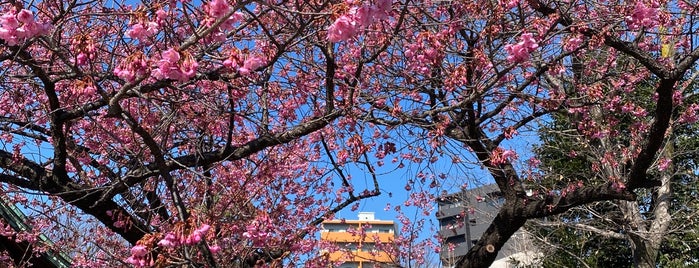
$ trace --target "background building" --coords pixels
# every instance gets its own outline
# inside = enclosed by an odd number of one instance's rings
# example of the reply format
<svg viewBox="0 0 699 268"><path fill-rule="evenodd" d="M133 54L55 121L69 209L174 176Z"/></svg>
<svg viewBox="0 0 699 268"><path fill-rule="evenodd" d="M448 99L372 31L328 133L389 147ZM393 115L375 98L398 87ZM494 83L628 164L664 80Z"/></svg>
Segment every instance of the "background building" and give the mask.
<svg viewBox="0 0 699 268"><path fill-rule="evenodd" d="M340 268L375 267L377 263L381 267L394 267L390 265L396 261L395 256L381 250L376 247L377 244L385 244L393 242L397 231L394 221L386 221L375 219L374 212L360 212L358 216L358 220L331 220L322 222L321 240L337 244L340 250L328 253L331 261L341 262ZM358 230L364 227L365 236L360 235Z"/></svg>
<svg viewBox="0 0 699 268"><path fill-rule="evenodd" d="M496 184L490 184L477 188L471 189L437 198L438 210L436 214L440 226L439 234L442 239L442 247L440 253L440 258L443 267L452 267L459 258L466 255L469 250L479 239L489 226L505 200ZM523 263L532 264L532 256L537 256L536 251L531 249L531 243L528 243L526 234L519 232L512 236L499 252L495 262L491 267L515 267L511 264L518 261Z"/></svg>
<svg viewBox="0 0 699 268"><path fill-rule="evenodd" d="M0 252L5 252L15 261L18 266L30 265L34 267L51 267L66 268L71 266L71 260L66 253L47 251L40 254L33 254L32 245L25 241L17 241L14 236L6 236L0 235ZM0 226L8 225L16 232L30 231L32 227L26 223L26 217L17 206L9 202L4 198L0 197L0 222ZM45 234L40 234L38 243L42 243L48 245L53 245L53 243ZM9 267L9 264L0 263L0 268Z"/></svg>

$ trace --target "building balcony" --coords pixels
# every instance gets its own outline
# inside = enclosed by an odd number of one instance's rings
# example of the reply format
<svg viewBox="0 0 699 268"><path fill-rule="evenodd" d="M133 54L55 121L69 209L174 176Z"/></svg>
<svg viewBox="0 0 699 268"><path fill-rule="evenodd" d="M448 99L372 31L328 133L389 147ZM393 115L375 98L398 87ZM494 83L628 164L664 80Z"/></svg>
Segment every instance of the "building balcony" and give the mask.
<svg viewBox="0 0 699 268"><path fill-rule="evenodd" d="M461 226L449 226L441 228L438 233L441 237L446 238L455 236L460 235L465 235L468 227L464 224Z"/></svg>
<svg viewBox="0 0 699 268"><path fill-rule="evenodd" d="M458 206L456 207L449 207L441 208L437 211L436 215L437 219L441 219L451 217L462 214L463 213L467 213L464 207Z"/></svg>
<svg viewBox="0 0 699 268"><path fill-rule="evenodd" d="M328 258L332 261L355 262L363 262L386 263L391 263L397 261L394 257L387 253L382 251L371 251L351 250L353 251L346 250L341 251L330 252Z"/></svg>
<svg viewBox="0 0 699 268"><path fill-rule="evenodd" d="M360 235L347 232L321 232L321 240L334 242L339 243L352 243L367 242L371 243L380 242L386 243L394 241L395 233L366 233L364 239L362 240Z"/></svg>

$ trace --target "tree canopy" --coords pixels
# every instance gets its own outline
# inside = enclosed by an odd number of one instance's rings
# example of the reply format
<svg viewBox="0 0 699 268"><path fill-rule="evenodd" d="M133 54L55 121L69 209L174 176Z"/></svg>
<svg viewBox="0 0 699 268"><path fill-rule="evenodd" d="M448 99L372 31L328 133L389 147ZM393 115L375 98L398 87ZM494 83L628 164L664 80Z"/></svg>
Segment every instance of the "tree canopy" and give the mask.
<svg viewBox="0 0 699 268"><path fill-rule="evenodd" d="M314 235L320 222L366 198L388 193L387 185L396 185L375 171L379 168L412 169L414 176L398 182L410 197L404 204L425 210L416 218L402 213L399 219L405 230L387 249L398 255L397 264L418 263L427 250L414 250L416 234L444 186L467 174L447 174L430 166L441 161L483 168L497 185L506 201L487 230L457 267L487 267L505 242L530 219L556 215L595 201L636 200L639 193L663 185L651 172L664 169L673 161L662 153L673 130L697 126L699 105L683 94L697 74L699 8L687 1L574 1L520 0L498 1L387 0L169 1L1 1L0 5L0 196L32 213L31 232L8 230L1 235L34 243L32 251L66 251L76 266L158 266L179 265L225 267L328 265L328 260L318 249L329 248ZM586 164L596 177L577 176L567 184L546 186L537 178L539 159L520 157L528 152L516 143L561 111L576 117L580 138L594 144L624 136L627 142L604 147L599 158ZM653 94L650 98L625 98L642 84ZM361 167L369 179L365 182L351 179L350 166ZM49 246L34 239L41 232L57 243Z"/></svg>
<svg viewBox="0 0 699 268"><path fill-rule="evenodd" d="M690 249L697 242L695 232L697 226L693 216L697 213L696 206L697 170L696 129L695 125L681 125L669 132L663 151L664 162L658 163L658 169L648 173L661 181L661 188L637 191L638 197L633 201L602 201L574 208L565 213L534 222L527 228L539 237L535 240L541 249L549 253L542 257L544 267L653 267L659 264L663 266L682 267L694 264L697 259ZM596 140L591 143L581 138L575 122L579 118L558 114L547 126L540 129L542 144L535 149L538 159L542 162L539 168L547 171L541 174L542 185L549 187L561 186L583 178L592 178L598 181L604 181L603 173L593 172L591 168L593 161L602 157L597 153L608 151L604 148L629 143L626 134L613 139ZM646 84L641 84L638 89L628 94L624 98L652 98L652 92L645 88ZM692 85L682 92L690 105L696 101L696 86ZM619 124L628 124L629 118L622 118ZM678 108L673 115L674 119L681 114ZM626 209L629 205L635 209Z"/></svg>

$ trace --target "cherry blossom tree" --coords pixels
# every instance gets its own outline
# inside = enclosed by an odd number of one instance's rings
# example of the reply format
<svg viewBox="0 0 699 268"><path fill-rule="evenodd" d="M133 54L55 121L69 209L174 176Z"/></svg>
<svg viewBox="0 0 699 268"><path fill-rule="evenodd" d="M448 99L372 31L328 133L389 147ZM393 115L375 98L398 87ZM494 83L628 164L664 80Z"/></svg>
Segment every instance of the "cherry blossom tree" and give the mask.
<svg viewBox="0 0 699 268"><path fill-rule="evenodd" d="M450 153L456 163L464 160L458 156L475 155L478 164L488 171L502 192L505 202L488 229L465 257L457 263L458 267L487 267L495 258L499 249L529 219L559 214L577 206L603 200L636 200L636 190L652 189L661 185L661 178L654 177L651 171L664 169L668 161L662 154L672 128L697 122L695 104L685 103L683 92L694 79L699 51L696 46L697 10L694 5L681 1L632 1L628 3L611 3L595 1L508 1L466 2L436 1L406 4L407 14L390 53L384 54L377 71L360 80L369 81L377 92L360 97L373 105L366 109L366 121L389 128L415 128L424 130L431 146L424 155L405 154L404 158L421 162L428 155L444 156ZM513 146L522 132L537 128L537 121L544 121L552 113L564 113L578 118L576 127L590 144L601 143L624 134L629 142L606 147L590 168L606 179L602 183L583 177L559 189L540 186L536 159L518 159L525 150ZM645 83L655 91L652 100L636 103L623 97ZM349 49L360 45L374 32L366 31L351 38L343 37ZM619 124L622 118L632 117L630 124ZM673 111L680 114L678 120L670 120Z"/></svg>
<svg viewBox="0 0 699 268"><path fill-rule="evenodd" d="M383 168L409 170L412 175L399 183L410 196L403 204L390 207L400 213L401 226L419 227L401 234L395 245L416 249L415 236L443 185L454 176L434 167L444 159L458 165L476 165L488 171L507 200L487 231L458 266L484 267L493 262L498 250L527 220L562 213L575 206L602 200L635 200L635 190L660 185L648 172L663 162L660 152L672 124L696 124L697 106L685 105L681 94L699 56L696 45L697 9L685 1L576 2L562 1L284 1L73 1L12 1L0 3L0 140L0 195L34 214L33 230L46 233L71 254L75 266L267 266L328 265L314 232L320 222L363 199L394 191L376 170ZM630 144L610 149L591 169L606 173L608 179L600 184L582 179L561 189L537 188L537 160L520 157L525 152L512 144L556 111L577 115L584 138L593 141L616 135L629 135ZM656 93L651 104L618 103L614 100L650 80ZM364 183L352 179L349 166L361 167L369 179ZM635 117L632 126L624 129L614 121L630 112ZM28 240L35 234L9 232L2 235ZM404 263L411 263L427 253L412 251ZM682 111L678 121L669 121L675 108ZM417 207L418 214L403 211L405 207ZM53 250L39 243L32 250ZM397 256L410 251L395 249Z"/></svg>
<svg viewBox="0 0 699 268"><path fill-rule="evenodd" d="M354 104L350 101L360 82L336 83L347 72L339 68L332 43L327 40L327 29L333 21L336 4L327 1L269 2L212 0L203 2L171 1L116 2L112 1L3 1L0 5L0 62L3 66L0 84L0 123L2 146L0 153L0 195L32 214L34 233L10 230L2 235L24 241L44 232L58 242L55 249L70 254L75 266L158 266L173 265L236 266L325 261L316 253L316 238L312 235L321 221L358 200L379 194L376 190L353 189L347 185L334 187L334 179L319 161L323 151L320 141L333 151L342 138L341 130L356 124L350 119L339 121ZM362 73L361 65L370 64L377 57L369 55L358 62L354 75ZM38 252L51 249L39 242L32 248ZM330 124L344 124L348 127L324 128Z"/></svg>

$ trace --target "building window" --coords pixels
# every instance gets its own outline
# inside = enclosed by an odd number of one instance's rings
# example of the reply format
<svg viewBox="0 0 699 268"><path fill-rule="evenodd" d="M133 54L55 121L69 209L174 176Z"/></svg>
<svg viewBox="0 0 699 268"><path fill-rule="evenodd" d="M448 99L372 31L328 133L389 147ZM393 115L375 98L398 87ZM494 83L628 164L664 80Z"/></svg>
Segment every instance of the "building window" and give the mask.
<svg viewBox="0 0 699 268"><path fill-rule="evenodd" d="M371 251L375 251L376 249L374 244L372 243L366 243L362 244L362 251L366 251L367 252Z"/></svg>
<svg viewBox="0 0 699 268"><path fill-rule="evenodd" d="M344 263L338 268L354 268L359 267L359 264L358 263L354 263L350 262L348 263Z"/></svg>
<svg viewBox="0 0 699 268"><path fill-rule="evenodd" d="M342 247L342 249L353 251L357 250L357 248L358 248L356 243L345 243Z"/></svg>

